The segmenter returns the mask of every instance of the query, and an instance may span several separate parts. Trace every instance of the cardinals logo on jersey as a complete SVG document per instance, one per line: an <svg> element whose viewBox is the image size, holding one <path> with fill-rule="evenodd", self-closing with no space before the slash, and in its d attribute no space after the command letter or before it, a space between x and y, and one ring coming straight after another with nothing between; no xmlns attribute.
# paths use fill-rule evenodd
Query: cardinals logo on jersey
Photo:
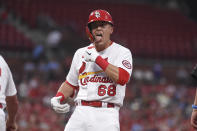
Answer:
<svg viewBox="0 0 197 131"><path fill-rule="evenodd" d="M84 86L88 84L88 82L97 83L113 83L113 81L108 77L97 75L97 71L95 74L95 75L90 77L90 76L85 77L81 79L80 80L81 85L83 85Z"/></svg>
<svg viewBox="0 0 197 131"><path fill-rule="evenodd" d="M81 85L85 86L85 84L86 86L88 82L103 83L113 83L113 81L108 77L97 75L104 72L105 71L101 70L90 72L86 72L85 70L86 66L86 62L83 62L82 65L79 70L79 78ZM106 61L108 61L108 58L105 58ZM93 75L95 76L92 76Z"/></svg>

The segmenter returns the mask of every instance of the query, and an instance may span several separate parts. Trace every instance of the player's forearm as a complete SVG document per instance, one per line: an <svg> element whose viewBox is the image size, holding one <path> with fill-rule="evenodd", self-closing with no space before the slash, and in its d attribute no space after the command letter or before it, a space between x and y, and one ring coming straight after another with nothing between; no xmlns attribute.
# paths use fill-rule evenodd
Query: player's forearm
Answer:
<svg viewBox="0 0 197 131"><path fill-rule="evenodd" d="M119 78L119 68L111 64L109 64L106 69L105 72L108 76L110 78L115 82L117 82Z"/></svg>
<svg viewBox="0 0 197 131"><path fill-rule="evenodd" d="M16 95L12 96L8 96L6 97L7 109L6 107L8 114L8 118L10 122L14 122L16 120L16 116L18 109L18 100Z"/></svg>
<svg viewBox="0 0 197 131"><path fill-rule="evenodd" d="M130 76L128 72L125 70L119 67L113 65L109 63L104 59L100 56L98 56L96 60L97 65L99 65L108 76L109 77L116 83L122 85L126 84L128 81Z"/></svg>
<svg viewBox="0 0 197 131"><path fill-rule="evenodd" d="M115 82L117 82L117 81L119 77L119 72L118 67L115 66L109 63L104 59L100 56L99 55L96 59L96 61L95 61L97 65L99 65L108 76L110 78Z"/></svg>
<svg viewBox="0 0 197 131"><path fill-rule="evenodd" d="M64 99L66 99L71 96L74 92L74 89L69 85L65 82L63 82L60 87L58 91L59 92L60 92L64 95Z"/></svg>

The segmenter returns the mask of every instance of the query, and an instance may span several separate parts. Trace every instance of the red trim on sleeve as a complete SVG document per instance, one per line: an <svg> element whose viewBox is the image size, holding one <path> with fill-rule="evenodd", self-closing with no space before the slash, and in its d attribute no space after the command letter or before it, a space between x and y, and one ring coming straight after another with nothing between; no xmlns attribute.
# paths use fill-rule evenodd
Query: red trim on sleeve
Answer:
<svg viewBox="0 0 197 131"><path fill-rule="evenodd" d="M98 65L105 71L107 67L109 64L107 61L100 56L99 55L96 59L96 61L97 65Z"/></svg>
<svg viewBox="0 0 197 131"><path fill-rule="evenodd" d="M61 103L65 98L62 92L57 92L56 96L54 97L62 96L62 98L60 100Z"/></svg>
<svg viewBox="0 0 197 131"><path fill-rule="evenodd" d="M66 80L65 83L66 83L74 89L77 89L77 91L79 87L78 86L74 86L71 84Z"/></svg>
<svg viewBox="0 0 197 131"><path fill-rule="evenodd" d="M128 81L130 76L129 73L125 70L119 67L119 78L117 82L117 83L121 85L125 85Z"/></svg>
<svg viewBox="0 0 197 131"><path fill-rule="evenodd" d="M79 88L80 87L76 86L71 85L66 79L65 83L66 83L74 89L72 90L74 90L72 95L69 97L73 98L75 94L76 90L79 90Z"/></svg>
<svg viewBox="0 0 197 131"><path fill-rule="evenodd" d="M95 46L89 46L88 49L96 48L95 47Z"/></svg>

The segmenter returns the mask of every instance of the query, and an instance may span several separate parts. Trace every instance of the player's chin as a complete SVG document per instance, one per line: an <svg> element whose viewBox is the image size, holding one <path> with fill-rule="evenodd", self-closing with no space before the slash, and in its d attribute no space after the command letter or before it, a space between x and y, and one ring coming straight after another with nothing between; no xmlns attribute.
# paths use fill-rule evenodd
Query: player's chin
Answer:
<svg viewBox="0 0 197 131"><path fill-rule="evenodd" d="M104 42L101 40L97 41L94 42L95 46L100 46L104 45Z"/></svg>

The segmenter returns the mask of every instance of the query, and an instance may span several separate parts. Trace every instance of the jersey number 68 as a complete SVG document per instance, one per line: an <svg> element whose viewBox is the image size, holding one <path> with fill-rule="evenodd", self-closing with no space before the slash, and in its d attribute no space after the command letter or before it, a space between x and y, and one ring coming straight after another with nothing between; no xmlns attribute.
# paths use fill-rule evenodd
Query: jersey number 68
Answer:
<svg viewBox="0 0 197 131"><path fill-rule="evenodd" d="M100 85L98 88L98 95L101 96L107 95L106 94L106 92L108 96L115 96L116 94L116 86L114 85L109 85L108 87L105 85Z"/></svg>

